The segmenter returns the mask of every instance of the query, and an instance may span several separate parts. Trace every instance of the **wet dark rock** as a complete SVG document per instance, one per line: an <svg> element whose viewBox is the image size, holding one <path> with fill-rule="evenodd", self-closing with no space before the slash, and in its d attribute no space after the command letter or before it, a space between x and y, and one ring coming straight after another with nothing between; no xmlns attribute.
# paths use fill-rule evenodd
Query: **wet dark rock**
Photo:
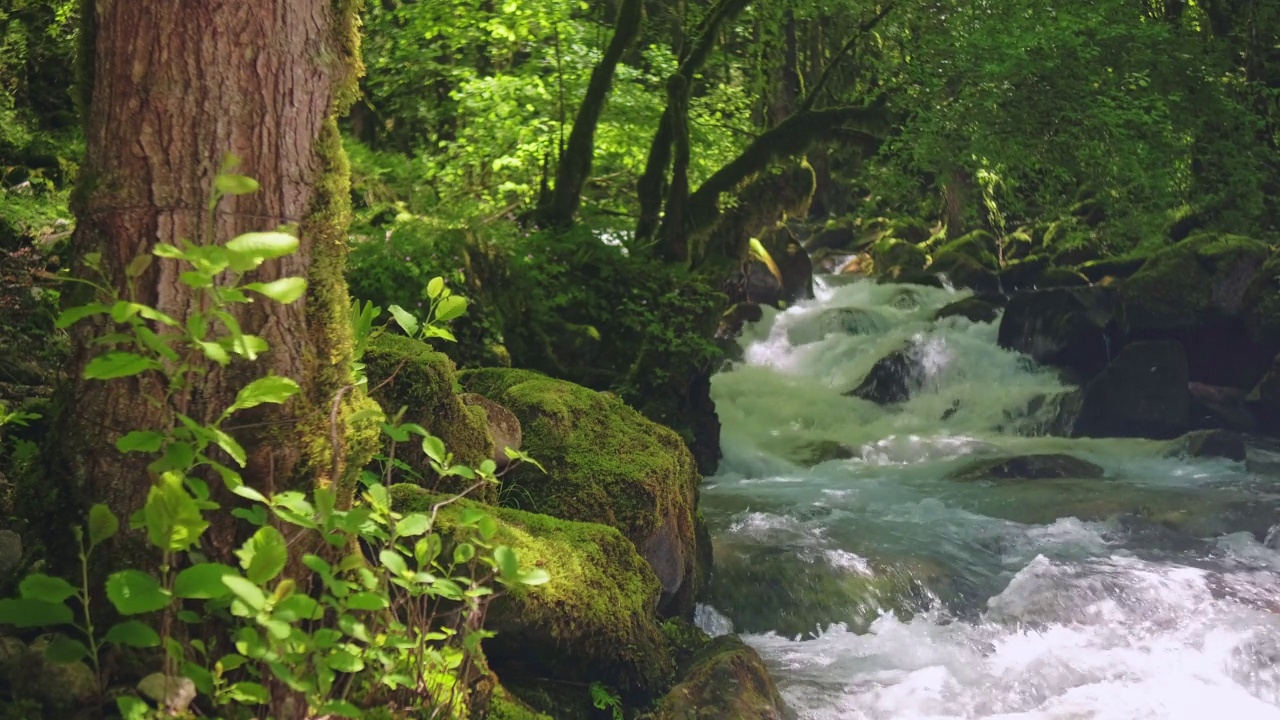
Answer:
<svg viewBox="0 0 1280 720"><path fill-rule="evenodd" d="M941 289L946 288L942 278L936 273L923 270L906 270L894 275L882 275L876 279L878 284L889 284L916 285Z"/></svg>
<svg viewBox="0 0 1280 720"><path fill-rule="evenodd" d="M854 250L859 236L854 228L850 226L835 226L823 230L810 236L804 243L805 248L811 252L822 250Z"/></svg>
<svg viewBox="0 0 1280 720"><path fill-rule="evenodd" d="M1086 386L1079 414L1074 424L1072 435L1076 437L1140 437L1156 439L1171 439L1189 430L1191 397L1188 387L1187 359L1181 344L1175 341L1136 342L1127 346L1106 369Z"/></svg>
<svg viewBox="0 0 1280 720"><path fill-rule="evenodd" d="M934 316L935 321L950 317L963 317L975 323L986 323L993 322L999 315L1001 308L997 305L975 296L951 303L939 309Z"/></svg>
<svg viewBox="0 0 1280 720"><path fill-rule="evenodd" d="M1090 285L1090 280L1080 272L1066 268L1056 267L1045 270L1039 277L1035 286L1042 288L1075 287L1082 287Z"/></svg>
<svg viewBox="0 0 1280 720"><path fill-rule="evenodd" d="M1010 262L1000 271L998 276L1001 287L1005 292L1015 292L1037 289L1042 274L1049 268L1050 260L1046 255L1032 255L1021 259Z"/></svg>
<svg viewBox="0 0 1280 720"><path fill-rule="evenodd" d="M738 337L746 324L756 322L763 318L763 309L758 303L750 302L741 302L736 304L723 314L715 337L722 339L729 339Z"/></svg>
<svg viewBox="0 0 1280 720"><path fill-rule="evenodd" d="M683 670L681 680L662 701L653 720L781 720L785 717L783 702L763 662L757 652L736 636L726 635L710 641L694 656L687 669Z"/></svg>
<svg viewBox="0 0 1280 720"><path fill-rule="evenodd" d="M1246 437L1241 433L1228 430L1213 429L1194 431L1172 441L1165 454L1172 457L1195 458L1222 458L1242 462L1247 459L1248 451Z"/></svg>
<svg viewBox="0 0 1280 720"><path fill-rule="evenodd" d="M1108 277L1119 278L1128 278L1138 271L1146 262L1147 256L1140 256L1136 257L1123 257L1089 261L1078 266L1077 270L1087 278L1090 282L1097 283Z"/></svg>
<svg viewBox="0 0 1280 720"><path fill-rule="evenodd" d="M960 481L971 481L994 480L1000 481L1021 480L1086 479L1099 479L1105 474L1103 468L1093 463L1063 454L1037 454L1007 458L979 460L951 474L950 479Z"/></svg>
<svg viewBox="0 0 1280 720"><path fill-rule="evenodd" d="M998 337L999 346L1028 354L1039 363L1071 370L1086 378L1096 375L1106 367L1116 350L1120 340L1119 305L1116 291L1103 287L1061 288L1018 293L1011 298L1001 321Z"/></svg>
<svg viewBox="0 0 1280 720"><path fill-rule="evenodd" d="M1272 251L1266 243L1239 236L1201 233L1152 255L1138 272L1121 284L1127 333L1134 340L1179 340L1186 350L1190 378L1198 382L1249 389L1256 384L1280 347L1280 333L1273 337L1261 330L1262 324L1254 323L1255 332L1247 320L1269 295L1263 267Z"/></svg>
<svg viewBox="0 0 1280 720"><path fill-rule="evenodd" d="M1200 429L1210 429L1219 428L1248 433L1256 431L1258 424L1254 414L1245 406L1247 392L1238 388L1215 386L1190 381L1188 388L1191 396L1191 426Z"/></svg>
<svg viewBox="0 0 1280 720"><path fill-rule="evenodd" d="M959 289L968 289L978 293L988 294L998 292L1000 287L1000 281L995 272L967 255L956 253L948 253L936 255L929 269L932 272L943 274L952 285Z"/></svg>
<svg viewBox="0 0 1280 720"><path fill-rule="evenodd" d="M895 351L875 363L863 381L853 390L844 394L848 396L856 397L883 405L895 404L907 401L922 387L925 377L925 371L919 356L918 346L914 343L909 343L906 347Z"/></svg>
<svg viewBox="0 0 1280 720"><path fill-rule="evenodd" d="M1262 378L1252 389L1246 397L1246 406L1256 419L1263 430L1274 433L1280 429L1280 355L1278 355Z"/></svg>

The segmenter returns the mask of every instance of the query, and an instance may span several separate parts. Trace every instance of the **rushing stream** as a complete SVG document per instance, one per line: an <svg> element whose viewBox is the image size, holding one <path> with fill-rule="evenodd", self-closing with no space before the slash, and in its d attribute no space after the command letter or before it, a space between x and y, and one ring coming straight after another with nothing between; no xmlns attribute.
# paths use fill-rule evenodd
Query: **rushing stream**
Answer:
<svg viewBox="0 0 1280 720"><path fill-rule="evenodd" d="M1253 449L1248 463L1168 457L1168 443L1138 440L1074 440L1044 436L1034 410L1063 388L1056 374L996 345L997 324L932 318L937 308L964 296L933 288L819 281L817 298L748 326L740 340L744 360L713 378L713 395L723 423L721 472L704 484L703 503L715 540L717 571L709 604L699 608L699 623L711 632L737 631L765 657L788 704L801 718L969 718L1280 719L1280 529L1269 534L1280 506L1279 457ZM977 458L1060 452L1103 466L1106 476L1097 480L963 481L947 477ZM903 404L885 407L847 395L880 359L911 340L925 373L924 389Z"/></svg>

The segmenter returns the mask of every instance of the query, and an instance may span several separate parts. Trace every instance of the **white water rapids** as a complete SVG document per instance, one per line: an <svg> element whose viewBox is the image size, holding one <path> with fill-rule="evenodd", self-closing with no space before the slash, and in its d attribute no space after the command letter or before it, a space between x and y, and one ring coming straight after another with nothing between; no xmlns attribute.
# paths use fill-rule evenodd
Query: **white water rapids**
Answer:
<svg viewBox="0 0 1280 720"><path fill-rule="evenodd" d="M995 345L997 326L955 318L932 322L936 309L964 295L927 287L819 282L818 298L780 313L769 311L740 338L744 360L713 378L713 393L723 424L721 472L704 485L702 501L715 538L716 570L710 602L699 609L700 625L712 632L738 631L767 661L791 710L804 719L1280 719L1280 554L1274 548L1280 485L1261 463L1166 458L1167 443L1131 440L1073 440L1035 435L1028 407L1062 389L1055 374ZM976 458L1061 452L1101 465L1107 473L1101 480L961 482L946 476ZM912 339L925 371L924 390L905 403L887 408L848 396L875 362ZM809 466L815 448L839 446L845 456Z"/></svg>

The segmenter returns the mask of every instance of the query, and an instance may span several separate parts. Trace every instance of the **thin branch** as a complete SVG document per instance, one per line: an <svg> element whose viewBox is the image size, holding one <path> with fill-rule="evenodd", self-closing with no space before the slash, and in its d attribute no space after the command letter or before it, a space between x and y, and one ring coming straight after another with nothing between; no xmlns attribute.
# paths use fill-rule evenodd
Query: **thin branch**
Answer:
<svg viewBox="0 0 1280 720"><path fill-rule="evenodd" d="M874 17L861 24L855 33L851 36L834 56L824 69L822 74L812 88L800 106L798 112L805 112L811 110L818 97L831 77L833 71L842 61L855 45L859 41L879 24L895 7L895 3L887 3Z"/></svg>

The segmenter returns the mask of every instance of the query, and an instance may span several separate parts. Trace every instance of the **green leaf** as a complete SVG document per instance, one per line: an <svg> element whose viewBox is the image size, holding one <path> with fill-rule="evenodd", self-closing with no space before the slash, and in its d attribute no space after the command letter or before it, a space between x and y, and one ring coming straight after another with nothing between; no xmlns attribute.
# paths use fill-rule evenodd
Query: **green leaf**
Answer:
<svg viewBox="0 0 1280 720"><path fill-rule="evenodd" d="M313 597L300 593L295 593L278 602L274 609L274 616L278 619L292 624L301 620L318 620L324 617L324 609Z"/></svg>
<svg viewBox="0 0 1280 720"><path fill-rule="evenodd" d="M123 570L112 574L107 581L107 596L118 612L127 616L157 611L169 605L171 596L159 583L155 577L137 570Z"/></svg>
<svg viewBox="0 0 1280 720"><path fill-rule="evenodd" d="M105 504L95 504L90 509L88 516L88 528L90 545L95 546L115 535L119 528L119 520Z"/></svg>
<svg viewBox="0 0 1280 720"><path fill-rule="evenodd" d="M199 289L214 287L214 279L212 273L191 270L180 273L179 277L179 281L192 288Z"/></svg>
<svg viewBox="0 0 1280 720"><path fill-rule="evenodd" d="M66 329L80 320L93 315L104 314L111 312L111 307L103 304L90 304L86 305L69 308L61 313L55 322L55 327L59 329Z"/></svg>
<svg viewBox="0 0 1280 720"><path fill-rule="evenodd" d="M506 545L495 547L493 554L499 570L501 577L508 580L514 580L518 577L519 569L519 563L516 551Z"/></svg>
<svg viewBox="0 0 1280 720"><path fill-rule="evenodd" d="M454 563L461 564L469 562L476 556L475 547L470 543L460 543L454 549Z"/></svg>
<svg viewBox="0 0 1280 720"><path fill-rule="evenodd" d="M402 576L408 573L407 565L403 557L395 551L387 549L380 552L379 557L382 564L394 573Z"/></svg>
<svg viewBox="0 0 1280 720"><path fill-rule="evenodd" d="M391 305L388 309L396 323L403 329L408 336L412 337L417 334L419 327L419 322L414 316L397 305Z"/></svg>
<svg viewBox="0 0 1280 720"><path fill-rule="evenodd" d="M152 255L146 254L135 256L126 267L126 277L133 279L139 278L150 266L154 258Z"/></svg>
<svg viewBox="0 0 1280 720"><path fill-rule="evenodd" d="M227 575L222 578L222 582L226 585L237 598L254 611L260 611L264 609L266 602L266 595L259 586L244 578L236 575Z"/></svg>
<svg viewBox="0 0 1280 720"><path fill-rule="evenodd" d="M332 652L326 659L326 665L335 671L347 673L353 673L361 671L364 667L363 661L355 655L345 650L337 649Z"/></svg>
<svg viewBox="0 0 1280 720"><path fill-rule="evenodd" d="M207 430L213 435L214 441L218 446L227 453L238 466L242 467L246 466L247 458L246 452L243 448L237 441L225 432L218 428L210 426Z"/></svg>
<svg viewBox="0 0 1280 720"><path fill-rule="evenodd" d="M306 279L299 277L288 277L265 283L250 283L244 286L245 290L256 292L280 303L287 304L295 302L305 293L307 286Z"/></svg>
<svg viewBox="0 0 1280 720"><path fill-rule="evenodd" d="M236 702L243 703L266 704L269 700L269 694L266 688L261 684L247 681L235 683L227 689L227 696Z"/></svg>
<svg viewBox="0 0 1280 720"><path fill-rule="evenodd" d="M299 385L294 381L288 378L271 375L258 379L243 388L238 392L235 400L225 414L229 414L237 410L250 408L262 404L281 404L300 391Z"/></svg>
<svg viewBox="0 0 1280 720"><path fill-rule="evenodd" d="M220 174L215 177L214 186L218 192L228 195L240 195L252 193L258 190L260 184L254 179L247 176L235 174Z"/></svg>
<svg viewBox="0 0 1280 720"><path fill-rule="evenodd" d="M446 448L443 440L437 437L429 435L423 438L422 444L422 448L425 454L431 459L438 463L443 464L446 460Z"/></svg>
<svg viewBox="0 0 1280 720"><path fill-rule="evenodd" d="M178 598L199 599L214 599L224 597L231 593L229 587L222 581L224 577L237 575L236 571L230 566L219 563L198 563L179 572L174 582L174 593Z"/></svg>
<svg viewBox="0 0 1280 720"><path fill-rule="evenodd" d="M497 521L487 514L478 520L477 526L482 539L487 541L493 538L497 532L498 528Z"/></svg>
<svg viewBox="0 0 1280 720"><path fill-rule="evenodd" d="M150 705L146 702L138 697L126 695L121 695L116 698L116 704L121 716L121 720L147 720L151 713Z"/></svg>
<svg viewBox="0 0 1280 720"><path fill-rule="evenodd" d="M143 648L158 647L161 643L161 638L150 626L137 620L130 620L112 626L103 638L105 642L127 647Z"/></svg>
<svg viewBox="0 0 1280 720"><path fill-rule="evenodd" d="M431 279L428 284L426 289L427 295L430 299L434 299L438 297L444 289L444 279L438 276Z"/></svg>
<svg viewBox="0 0 1280 720"><path fill-rule="evenodd" d="M74 663L88 656L89 652L87 647L81 642L62 635L56 635L45 648L45 657L50 663L64 665Z"/></svg>
<svg viewBox="0 0 1280 720"><path fill-rule="evenodd" d="M396 523L396 535L402 537L415 537L423 534L430 530L431 524L430 516L422 513L417 513L406 516Z"/></svg>
<svg viewBox="0 0 1280 720"><path fill-rule="evenodd" d="M321 705L317 711L317 714L323 716L332 716L345 718L356 719L363 717L362 711L354 705L346 701L338 700L334 700Z"/></svg>
<svg viewBox="0 0 1280 720"><path fill-rule="evenodd" d="M155 431L132 431L116 441L116 447L121 453L134 452L158 452L162 446L166 435Z"/></svg>
<svg viewBox="0 0 1280 720"><path fill-rule="evenodd" d="M71 609L60 603L53 603L41 600L23 599L0 599L0 625L7 624L19 628L27 628L70 624L74 621Z"/></svg>
<svg viewBox="0 0 1280 720"><path fill-rule="evenodd" d="M91 359L85 369L83 375L84 379L95 379L106 380L137 375L141 373L161 367L158 362L133 353L121 351L112 351Z"/></svg>
<svg viewBox="0 0 1280 720"><path fill-rule="evenodd" d="M295 236L279 232L254 232L240 235L226 243L225 248L236 255L261 259L270 259L289 255L295 252L300 244Z"/></svg>
<svg viewBox="0 0 1280 720"><path fill-rule="evenodd" d="M27 576L21 583L19 587L20 596L25 599L34 600L40 600L52 603L61 603L76 594L76 589L69 583L63 579L42 574L36 573Z"/></svg>
<svg viewBox="0 0 1280 720"><path fill-rule="evenodd" d="M157 548L168 551L185 552L196 544L209 525L196 502L183 485L181 475L172 471L163 473L160 478L150 489L142 515L149 539Z"/></svg>
<svg viewBox="0 0 1280 720"><path fill-rule="evenodd" d="M188 255L178 248L168 243L157 243L152 250L152 254L158 257L170 259L174 259L185 260Z"/></svg>
<svg viewBox="0 0 1280 720"><path fill-rule="evenodd" d="M459 317L465 313L468 305L467 300L460 296L455 295L443 298L436 309L435 322L440 323L444 323Z"/></svg>
<svg viewBox="0 0 1280 720"><path fill-rule="evenodd" d="M221 365L226 365L230 363L230 357L226 349L218 342L202 341L197 341L197 344L205 356L209 359Z"/></svg>
<svg viewBox="0 0 1280 720"><path fill-rule="evenodd" d="M550 581L550 575L546 570L539 568L530 568L521 570L517 579L520 584L532 586L542 585Z"/></svg>
<svg viewBox="0 0 1280 720"><path fill-rule="evenodd" d="M380 594L372 592L358 592L351 595L345 599L345 604L348 609L366 611L380 611L385 609L390 606L387 598Z"/></svg>
<svg viewBox="0 0 1280 720"><path fill-rule="evenodd" d="M272 526L265 526L258 529L255 533L236 553L248 580L258 585L263 585L281 573L288 561L287 543L281 532Z"/></svg>

